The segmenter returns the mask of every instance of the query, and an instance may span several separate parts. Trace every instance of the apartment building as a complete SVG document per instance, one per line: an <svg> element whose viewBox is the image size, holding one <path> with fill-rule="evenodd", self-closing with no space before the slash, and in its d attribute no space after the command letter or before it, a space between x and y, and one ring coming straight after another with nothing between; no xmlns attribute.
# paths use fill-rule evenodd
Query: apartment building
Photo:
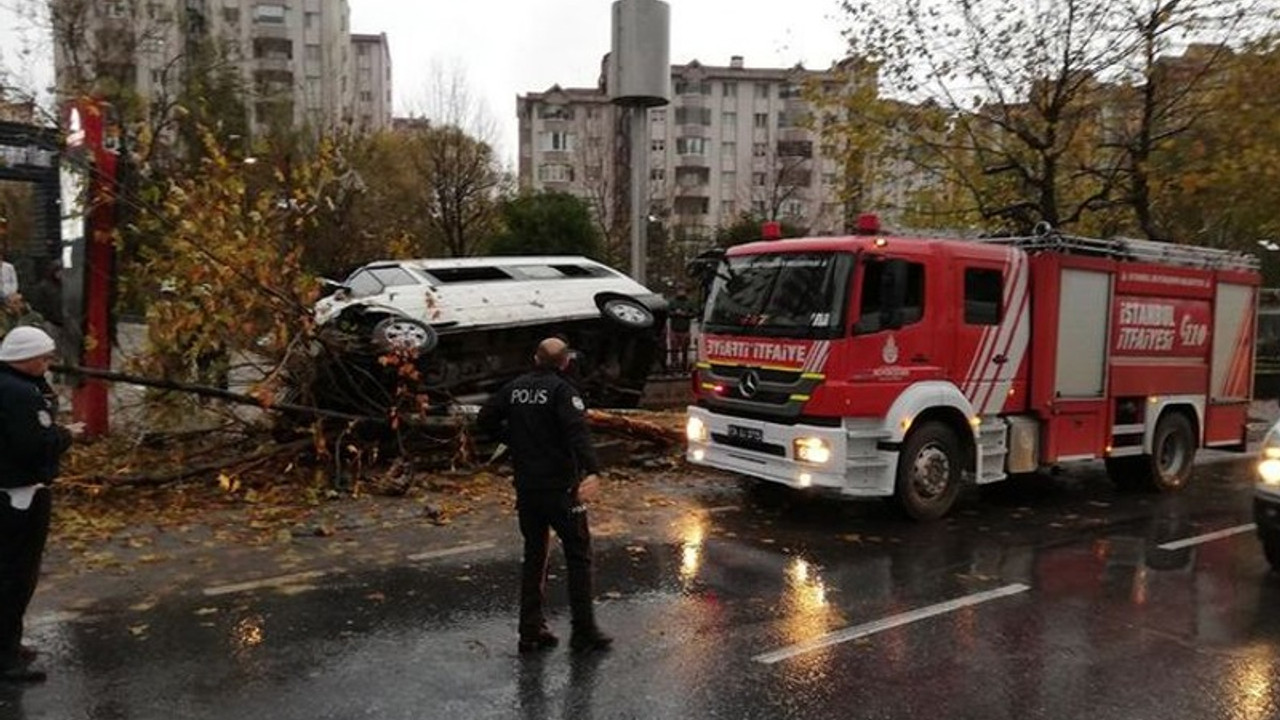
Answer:
<svg viewBox="0 0 1280 720"><path fill-rule="evenodd" d="M351 35L354 63L353 72L354 94L352 106L352 120L356 129L362 132L392 128L392 68L389 46L386 33L375 35Z"/></svg>
<svg viewBox="0 0 1280 720"><path fill-rule="evenodd" d="M109 77L156 103L176 96L186 64L202 47L225 46L248 91L247 105L250 127L257 133L273 124L324 129L353 127L367 115L369 130L390 125L390 67L386 36L351 36L349 25L348 0L114 0L89 3L78 0L55 0L67 8L55 33L55 65L59 83L63 88L87 77ZM369 53L366 66L358 61L362 47Z"/></svg>
<svg viewBox="0 0 1280 720"><path fill-rule="evenodd" d="M650 213L663 219L677 237L693 241L710 238L717 227L731 224L745 212L760 218L786 220L817 234L841 232L846 222L841 196L845 175L837 158L826 156L810 117L814 111L809 99L812 90L844 81L838 73L794 68L749 68L738 55L726 66L704 65L696 61L672 67L672 104L650 110ZM519 179L523 188L567 191L593 201L598 212L611 204L598 202L601 195L625 187L626 170L627 124L621 110L610 105L603 79L599 87L566 89L556 86L543 93L529 93L516 99L519 122ZM611 207L628 208L625 200Z"/></svg>

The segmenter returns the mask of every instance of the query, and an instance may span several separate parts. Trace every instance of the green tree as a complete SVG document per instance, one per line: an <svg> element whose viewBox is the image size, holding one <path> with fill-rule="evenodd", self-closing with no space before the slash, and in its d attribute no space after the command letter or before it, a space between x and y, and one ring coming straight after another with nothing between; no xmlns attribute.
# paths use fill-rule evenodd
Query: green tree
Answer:
<svg viewBox="0 0 1280 720"><path fill-rule="evenodd" d="M561 192L542 192L534 194L525 194L502 203L500 213L504 229L493 241L490 248L493 253L510 255L555 254L581 255L599 258L602 252L601 237L588 204L576 196Z"/></svg>

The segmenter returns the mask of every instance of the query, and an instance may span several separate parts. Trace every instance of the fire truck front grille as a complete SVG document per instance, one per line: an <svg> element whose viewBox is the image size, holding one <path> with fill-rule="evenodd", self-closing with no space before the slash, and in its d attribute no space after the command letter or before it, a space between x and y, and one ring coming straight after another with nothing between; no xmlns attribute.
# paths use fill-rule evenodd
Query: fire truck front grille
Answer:
<svg viewBox="0 0 1280 720"><path fill-rule="evenodd" d="M786 449L782 445L749 439L734 437L721 433L712 433L711 437L714 443L763 453L779 457L786 457Z"/></svg>
<svg viewBox="0 0 1280 720"><path fill-rule="evenodd" d="M755 371L762 382L778 384L796 384L801 378L801 371L766 369L755 369ZM718 378L739 379L749 370L753 369L745 366L713 364L711 366L711 373Z"/></svg>

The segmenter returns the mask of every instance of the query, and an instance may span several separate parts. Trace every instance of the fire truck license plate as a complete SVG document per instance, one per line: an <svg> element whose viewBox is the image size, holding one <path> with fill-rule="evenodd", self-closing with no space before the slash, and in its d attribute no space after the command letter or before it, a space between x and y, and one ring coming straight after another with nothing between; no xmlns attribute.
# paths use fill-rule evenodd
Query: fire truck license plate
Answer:
<svg viewBox="0 0 1280 720"><path fill-rule="evenodd" d="M746 427L735 425L728 425L728 436L733 439L755 442L763 442L763 433L762 429Z"/></svg>

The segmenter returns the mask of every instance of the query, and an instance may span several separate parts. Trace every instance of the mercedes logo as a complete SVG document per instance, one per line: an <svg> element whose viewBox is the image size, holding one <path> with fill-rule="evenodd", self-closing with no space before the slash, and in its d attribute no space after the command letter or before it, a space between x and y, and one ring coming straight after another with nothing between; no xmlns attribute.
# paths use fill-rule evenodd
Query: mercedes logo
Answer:
<svg viewBox="0 0 1280 720"><path fill-rule="evenodd" d="M743 376L740 382L739 388L741 395L745 398L751 398L756 394L759 388L760 378L756 371L749 369Z"/></svg>

